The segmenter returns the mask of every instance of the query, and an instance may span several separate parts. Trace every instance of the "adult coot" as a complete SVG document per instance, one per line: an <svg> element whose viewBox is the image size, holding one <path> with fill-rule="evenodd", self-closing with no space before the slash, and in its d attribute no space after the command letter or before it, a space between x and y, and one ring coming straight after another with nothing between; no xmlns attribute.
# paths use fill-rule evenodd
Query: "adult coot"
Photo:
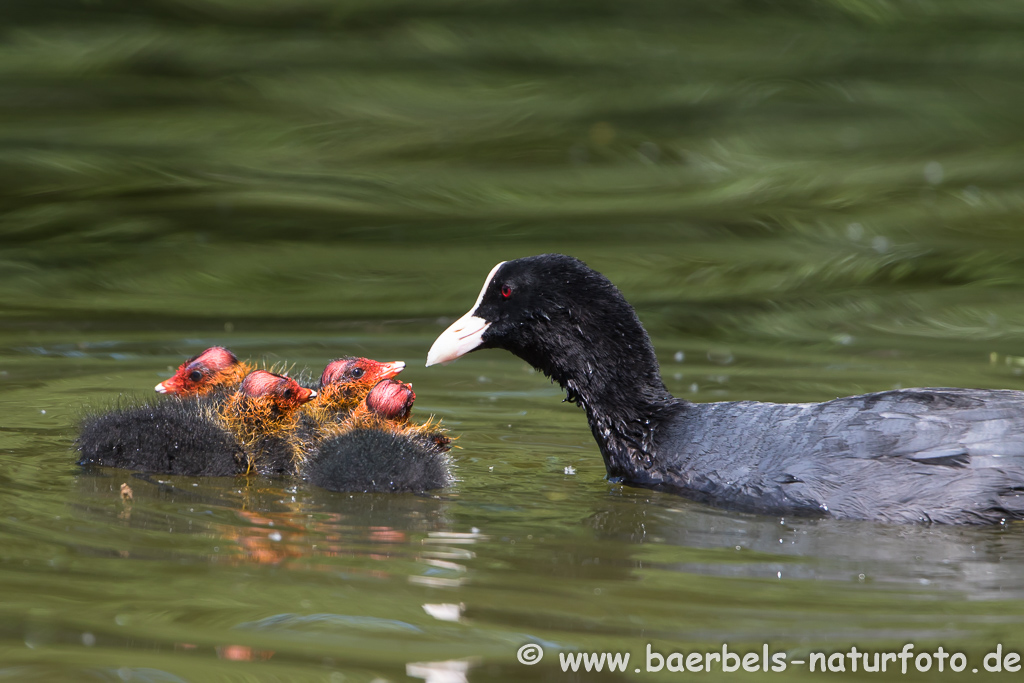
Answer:
<svg viewBox="0 0 1024 683"><path fill-rule="evenodd" d="M673 397L663 385L654 349L634 310L610 281L577 259L553 253L500 263L490 271L474 307L442 333L429 351L427 365L449 362L475 349L504 348L541 370L564 388L568 399L584 408L610 477L626 483L674 491L712 505L766 514L816 515L895 522L990 523L1024 516L1024 391L939 388L905 389L836 399L822 403L776 404L749 401L697 404Z"/></svg>

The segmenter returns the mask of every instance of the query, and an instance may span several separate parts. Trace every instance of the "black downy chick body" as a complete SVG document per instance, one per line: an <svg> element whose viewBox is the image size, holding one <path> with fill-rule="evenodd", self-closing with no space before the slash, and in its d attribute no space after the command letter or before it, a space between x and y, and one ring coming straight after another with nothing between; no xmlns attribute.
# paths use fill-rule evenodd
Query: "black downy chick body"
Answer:
<svg viewBox="0 0 1024 683"><path fill-rule="evenodd" d="M450 471L451 462L447 454L449 440L441 434L422 430L407 423L416 396L409 385L390 378L377 383L353 413L344 431L321 442L310 456L300 465L300 474L312 484L329 490L347 492L423 492L448 486L453 480Z"/></svg>
<svg viewBox="0 0 1024 683"><path fill-rule="evenodd" d="M232 476L242 471L242 448L231 434L212 417L214 399L183 398L172 397L161 400L116 408L107 412L86 417L82 420L76 445L79 456L78 464L121 468L145 472L194 476Z"/></svg>

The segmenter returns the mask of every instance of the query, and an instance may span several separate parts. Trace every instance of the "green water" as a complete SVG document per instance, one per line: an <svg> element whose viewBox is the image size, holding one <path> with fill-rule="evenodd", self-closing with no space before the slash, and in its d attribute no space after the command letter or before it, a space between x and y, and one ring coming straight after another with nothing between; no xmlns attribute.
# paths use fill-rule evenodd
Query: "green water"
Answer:
<svg viewBox="0 0 1024 683"><path fill-rule="evenodd" d="M1024 527L930 528L755 517L710 509L673 496L610 484L583 415L541 376L505 352L481 351L447 367L422 367L433 338L470 305L496 261L552 250L578 255L617 282L652 333L668 388L689 400L807 401L899 386L976 386L1024 389L1024 126L1024 7L1012 2L845 0L754 2L358 2L70 1L5 3L0 43L0 681L513 681L843 678L794 665L784 673L640 673L648 642L659 652L770 649L801 660L814 651L962 650L975 668L994 646L1024 651ZM428 496L334 494L293 481L196 480L77 469L71 448L79 415L150 393L181 359L217 343L257 361L289 361L316 372L342 353L408 361L420 417L435 413L458 435L456 485ZM563 674L557 652L631 652L628 673ZM527 641L547 648L539 665L522 666L515 653ZM954 679L933 669L904 679Z"/></svg>

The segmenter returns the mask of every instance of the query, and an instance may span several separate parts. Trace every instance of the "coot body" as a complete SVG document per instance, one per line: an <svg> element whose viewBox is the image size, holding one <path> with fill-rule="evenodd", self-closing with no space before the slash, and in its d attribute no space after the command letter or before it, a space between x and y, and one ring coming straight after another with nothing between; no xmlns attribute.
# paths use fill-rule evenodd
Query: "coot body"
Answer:
<svg viewBox="0 0 1024 683"><path fill-rule="evenodd" d="M566 390L568 399L584 408L610 477L626 483L674 491L711 505L765 514L818 515L889 522L990 523L1024 516L1024 391L930 388L890 391L808 404L775 404L750 401L698 404L673 397L664 387L652 343L634 311L611 281L576 259L557 253L503 262L492 269L474 307L434 341L426 364L447 363L470 351L487 348L505 348L548 375Z"/></svg>

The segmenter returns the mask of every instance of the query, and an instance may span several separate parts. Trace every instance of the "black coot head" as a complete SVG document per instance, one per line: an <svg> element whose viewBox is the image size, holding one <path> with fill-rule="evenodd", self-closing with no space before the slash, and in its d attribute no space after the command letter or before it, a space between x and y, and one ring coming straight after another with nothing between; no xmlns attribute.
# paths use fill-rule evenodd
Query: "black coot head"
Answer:
<svg viewBox="0 0 1024 683"><path fill-rule="evenodd" d="M584 381L586 377L604 378L621 382L644 381L657 376L657 363L647 335L632 308L609 280L577 259L559 254L548 254L499 263L490 273L473 308L438 337L428 354L427 365L449 362L473 350L487 348L504 348L566 385L571 380Z"/></svg>
<svg viewBox="0 0 1024 683"><path fill-rule="evenodd" d="M550 338L551 328L561 328L559 336L571 333L572 313L585 304L596 273L574 258L558 254L547 254L499 263L490 272L472 309L448 328L435 342L428 355L427 365L450 362L470 351L485 348L503 348L524 357L556 340Z"/></svg>

